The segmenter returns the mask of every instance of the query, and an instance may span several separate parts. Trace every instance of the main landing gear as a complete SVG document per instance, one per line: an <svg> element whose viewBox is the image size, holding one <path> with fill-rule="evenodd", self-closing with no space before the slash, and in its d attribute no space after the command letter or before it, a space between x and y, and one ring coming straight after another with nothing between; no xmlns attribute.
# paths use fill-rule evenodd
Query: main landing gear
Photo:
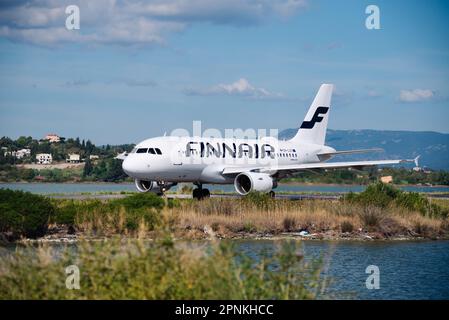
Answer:
<svg viewBox="0 0 449 320"><path fill-rule="evenodd" d="M198 183L196 183L197 188L193 190L193 198L199 200L210 197L210 192L208 189L204 189L202 188L202 184Z"/></svg>
<svg viewBox="0 0 449 320"><path fill-rule="evenodd" d="M275 197L275 192L274 191L270 191L268 194L270 197L274 199Z"/></svg>

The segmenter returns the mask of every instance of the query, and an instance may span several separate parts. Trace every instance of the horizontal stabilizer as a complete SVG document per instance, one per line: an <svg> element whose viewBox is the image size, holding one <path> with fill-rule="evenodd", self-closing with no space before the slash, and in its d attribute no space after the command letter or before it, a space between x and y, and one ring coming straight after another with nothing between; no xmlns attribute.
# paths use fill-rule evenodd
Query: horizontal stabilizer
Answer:
<svg viewBox="0 0 449 320"><path fill-rule="evenodd" d="M329 158L336 155L358 154L362 153L377 152L383 152L384 150L380 148L374 148L370 149L365 149L347 150L331 152L319 153L317 155L320 159L323 158Z"/></svg>
<svg viewBox="0 0 449 320"><path fill-rule="evenodd" d="M124 160L128 155L128 153L126 152L124 152L119 154L114 158L120 160Z"/></svg>

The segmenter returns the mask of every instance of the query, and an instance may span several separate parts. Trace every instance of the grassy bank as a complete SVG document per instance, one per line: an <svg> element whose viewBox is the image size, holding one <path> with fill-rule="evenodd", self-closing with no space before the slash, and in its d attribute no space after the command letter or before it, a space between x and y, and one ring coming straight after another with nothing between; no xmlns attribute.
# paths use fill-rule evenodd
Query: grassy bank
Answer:
<svg viewBox="0 0 449 320"><path fill-rule="evenodd" d="M315 239L337 239L341 238L364 239L420 238L437 239L449 238L449 224L448 219L449 201L440 199L428 199L420 194L404 192L384 184L375 184L358 194L349 194L338 200L307 200L295 201L278 199L274 200L265 195L255 193L243 198L213 198L200 201L189 199L172 199L160 198L152 194L133 194L124 198L107 200L74 200L52 199L16 191L0 191L0 234L3 240L12 241L22 238L39 238L50 239L86 237L95 238L116 236L156 238L159 230L168 230L177 238L191 239L220 238L275 237L296 236L303 230L302 236Z"/></svg>

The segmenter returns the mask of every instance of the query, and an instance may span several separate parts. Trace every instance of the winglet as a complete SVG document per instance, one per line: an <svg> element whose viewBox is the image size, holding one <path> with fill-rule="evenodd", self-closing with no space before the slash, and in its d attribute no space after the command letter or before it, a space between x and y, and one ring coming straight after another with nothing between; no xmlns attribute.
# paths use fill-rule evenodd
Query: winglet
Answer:
<svg viewBox="0 0 449 320"><path fill-rule="evenodd" d="M125 150L125 152L119 154L114 158L120 160L124 160L128 155L128 154Z"/></svg>
<svg viewBox="0 0 449 320"><path fill-rule="evenodd" d="M419 165L418 161L420 157L420 155L418 155L415 159L414 157L414 162L416 167L419 167Z"/></svg>

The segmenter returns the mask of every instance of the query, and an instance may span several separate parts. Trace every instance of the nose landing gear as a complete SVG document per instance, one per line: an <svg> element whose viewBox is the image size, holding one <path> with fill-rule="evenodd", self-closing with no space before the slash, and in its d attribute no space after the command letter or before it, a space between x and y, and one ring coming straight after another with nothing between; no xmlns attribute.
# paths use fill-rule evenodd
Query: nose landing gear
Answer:
<svg viewBox="0 0 449 320"><path fill-rule="evenodd" d="M197 188L193 190L193 198L199 200L210 197L210 192L209 190L205 188L205 189L202 188L202 184L198 183L196 183L194 184L198 187Z"/></svg>

